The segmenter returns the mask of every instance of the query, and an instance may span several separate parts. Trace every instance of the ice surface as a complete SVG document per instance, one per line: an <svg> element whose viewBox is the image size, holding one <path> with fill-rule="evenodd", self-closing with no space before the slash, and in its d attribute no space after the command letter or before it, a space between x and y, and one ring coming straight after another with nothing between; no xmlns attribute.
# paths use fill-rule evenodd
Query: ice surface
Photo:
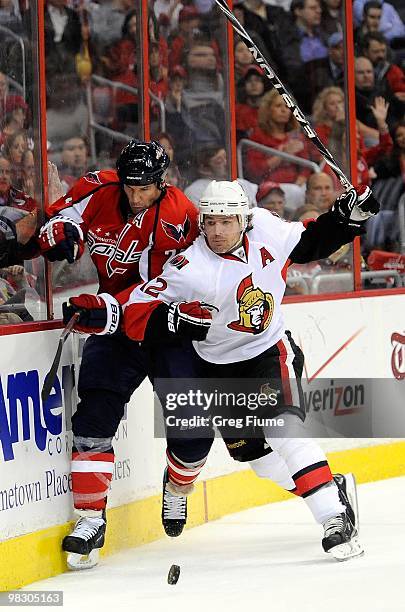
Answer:
<svg viewBox="0 0 405 612"><path fill-rule="evenodd" d="M339 563L321 550L322 528L314 523L303 501L299 499L262 506L238 513L187 531L179 538L172 540L168 538L103 559L98 567L91 570L66 574L30 585L27 589L61 589L64 593L64 611L74 612L127 610L143 612L214 612L270 610L280 612L385 612L405 610L405 477L359 485L361 537L366 553L364 557ZM167 574L172 563L181 565L181 574L177 585L167 585Z"/></svg>

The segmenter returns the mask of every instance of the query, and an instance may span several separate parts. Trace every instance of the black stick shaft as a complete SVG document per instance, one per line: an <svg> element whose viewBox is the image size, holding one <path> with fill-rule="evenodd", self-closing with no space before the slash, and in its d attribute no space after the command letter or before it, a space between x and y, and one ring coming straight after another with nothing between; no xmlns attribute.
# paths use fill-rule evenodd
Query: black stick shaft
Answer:
<svg viewBox="0 0 405 612"><path fill-rule="evenodd" d="M214 0L218 6L225 15L237 33L247 41L247 45L255 60L275 89L278 91L287 107L291 110L293 115L296 119L304 132L321 154L346 190L354 187L338 165L330 152L319 138L316 132L304 115L291 95L275 73L267 60L253 41L249 34L228 7L224 0Z"/></svg>
<svg viewBox="0 0 405 612"><path fill-rule="evenodd" d="M63 346L66 340L71 332L73 328L80 316L80 312L76 312L71 318L67 324L62 332L58 342L58 347L51 367L45 379L41 392L41 398L43 403L47 400L49 396L52 389L56 374L59 366L62 353Z"/></svg>

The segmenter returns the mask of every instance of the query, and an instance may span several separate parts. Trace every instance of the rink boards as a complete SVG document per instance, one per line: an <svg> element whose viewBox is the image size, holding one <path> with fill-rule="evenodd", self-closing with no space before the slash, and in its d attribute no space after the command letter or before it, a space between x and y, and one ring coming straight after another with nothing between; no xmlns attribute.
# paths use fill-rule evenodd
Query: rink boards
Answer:
<svg viewBox="0 0 405 612"><path fill-rule="evenodd" d="M0 336L1 385L0 390L0 590L11 589L65 571L65 560L60 548L60 541L70 528L71 508L69 453L71 438L70 417L75 408L75 374L78 370L80 347L76 336L66 343L51 400L43 407L40 400L40 389L53 358L60 329ZM405 332L404 315L405 293L395 295L292 303L283 305L287 326L306 354L306 379L347 377L395 379L405 386ZM160 520L160 494L165 445L164 440L154 438L153 399L149 383L144 383L131 400L115 438L116 462L109 500L109 523L107 544L103 552L109 554L122 548L148 542L163 536ZM242 465L232 462L220 441L216 440L196 492L190 499L189 527L251 506L287 499L288 494L268 482L261 481ZM338 439L322 440L335 471L354 471L360 482L405 475L405 443L397 439L376 438ZM357 415L342 405L341 418L349 422ZM314 402L312 410L320 410Z"/></svg>

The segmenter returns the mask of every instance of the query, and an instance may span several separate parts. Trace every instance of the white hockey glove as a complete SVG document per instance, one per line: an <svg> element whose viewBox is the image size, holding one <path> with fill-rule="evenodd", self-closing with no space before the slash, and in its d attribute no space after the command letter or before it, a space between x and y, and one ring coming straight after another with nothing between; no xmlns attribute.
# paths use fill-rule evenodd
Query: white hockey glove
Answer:
<svg viewBox="0 0 405 612"><path fill-rule="evenodd" d="M337 215L341 223L346 223L350 226L356 227L360 227L371 217L375 215L380 211L380 203L375 199L371 190L368 186L360 185L359 187L350 189L346 192L338 197L332 207L332 211Z"/></svg>

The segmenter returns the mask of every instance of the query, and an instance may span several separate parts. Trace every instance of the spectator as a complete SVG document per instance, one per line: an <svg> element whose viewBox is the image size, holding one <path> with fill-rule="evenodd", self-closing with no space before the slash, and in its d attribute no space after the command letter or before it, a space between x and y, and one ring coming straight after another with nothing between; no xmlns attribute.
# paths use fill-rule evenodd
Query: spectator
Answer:
<svg viewBox="0 0 405 612"><path fill-rule="evenodd" d="M11 0L1 0L0 5L0 25L12 31L17 34L22 34L22 29L21 16L18 2Z"/></svg>
<svg viewBox="0 0 405 612"><path fill-rule="evenodd" d="M33 198L35 197L35 171L34 156L32 150L28 149L23 153L22 162L22 191L26 194Z"/></svg>
<svg viewBox="0 0 405 612"><path fill-rule="evenodd" d="M81 24L77 13L67 6L67 0L47 0L45 8L45 41L46 63L47 72L49 76L59 73L75 73L75 55L80 52L81 38Z"/></svg>
<svg viewBox="0 0 405 612"><path fill-rule="evenodd" d="M398 13L391 4L382 0L380 4L382 10L379 28L379 31L390 41L396 38L405 36L405 27ZM363 10L367 0L354 0L353 7L353 12L356 26L358 26L362 23Z"/></svg>
<svg viewBox="0 0 405 612"><path fill-rule="evenodd" d="M0 156L0 207L7 207L16 208L28 212L33 212L36 214L38 207L34 199L12 185L12 165L9 159L3 156Z"/></svg>
<svg viewBox="0 0 405 612"><path fill-rule="evenodd" d="M0 123L2 123L4 119L6 114L11 112L14 109L20 107L28 109L24 99L20 95L11 93L9 91L9 83L7 75L3 72L0 71Z"/></svg>
<svg viewBox="0 0 405 612"><path fill-rule="evenodd" d="M79 52L75 55L75 62L76 72L83 84L88 82L93 72L97 70L97 64L99 59L99 55L92 38L92 34L90 22L90 15L88 11L84 9L80 10L81 30L81 44Z"/></svg>
<svg viewBox="0 0 405 612"><path fill-rule="evenodd" d="M37 212L37 206L34 200L22 192L14 188L11 183L11 165L8 159L0 156L0 268L11 265L20 264L26 259L34 257L38 251L37 244L33 236L36 230Z"/></svg>
<svg viewBox="0 0 405 612"><path fill-rule="evenodd" d="M403 191L405 191L405 120L403 120L395 125L392 131L394 144L392 153L379 158L375 163L375 171L378 178L384 179L392 177L402 177L403 183Z"/></svg>
<svg viewBox="0 0 405 612"><path fill-rule="evenodd" d="M324 144L327 146L330 134L333 126L335 122L343 120L344 116L344 109L345 102L343 90L337 87L327 87L320 92L314 102L312 113L312 119L318 135Z"/></svg>
<svg viewBox="0 0 405 612"><path fill-rule="evenodd" d="M308 98L308 86L306 79L307 64L316 60L327 58L326 35L320 31L321 15L321 6L319 0L293 0L291 4L291 14L294 22L282 31L282 49L283 61L287 71L287 79L300 105L305 110L310 112L311 102Z"/></svg>
<svg viewBox="0 0 405 612"><path fill-rule="evenodd" d="M251 134L250 139L264 145L295 156L301 157L308 160L310 156L308 144L298 127L297 122L276 90L271 90L264 95L260 104L258 116L258 125ZM266 179L280 183L282 188L286 192L287 207L294 209L303 204L304 198L304 187L310 172L308 168L283 159L277 155L270 155L252 148L247 151L247 167L249 179L259 183Z"/></svg>
<svg viewBox="0 0 405 612"><path fill-rule="evenodd" d="M156 140L163 146L167 153L170 159L170 165L166 177L166 181L170 184L175 186L183 190L184 184L184 180L181 175L180 171L177 165L175 158L175 152L172 138L168 133L162 132L157 136Z"/></svg>
<svg viewBox="0 0 405 612"><path fill-rule="evenodd" d="M240 22L250 34L260 49L264 50L271 64L276 68L276 62L273 56L272 52L274 44L268 33L266 21L265 21L259 16L247 9L242 0L238 0L233 3L233 11L235 15ZM278 32L277 34L277 41L278 39Z"/></svg>
<svg viewBox="0 0 405 612"><path fill-rule="evenodd" d="M393 145L386 120L388 111L388 105L383 97L376 97L371 108L374 117L378 128L379 140L377 145L370 147L366 147L360 132L359 121L356 125L357 163L358 180L359 184L370 184L372 178L374 178L374 171L370 171L370 167L374 165L380 157L390 154ZM332 154L337 160L341 162L342 167L345 171L349 170L348 160L346 158L346 137L345 120L337 121L333 127L330 135L329 144L329 148Z"/></svg>
<svg viewBox="0 0 405 612"><path fill-rule="evenodd" d="M178 26L179 13L183 7L181 0L155 0L153 7L155 17L163 29L163 34L167 37L173 31L177 30Z"/></svg>
<svg viewBox="0 0 405 612"><path fill-rule="evenodd" d="M65 183L64 187L64 191L68 191L79 178L85 174L88 169L88 149L86 141L83 137L73 137L64 141L62 149L61 159L60 176L62 183Z"/></svg>
<svg viewBox="0 0 405 612"><path fill-rule="evenodd" d="M288 267L287 272L287 295L306 294L311 293L310 289L313 278L322 271L321 261L315 261L304 264L293 264ZM292 221L300 221L304 224L310 220L315 220L324 212L311 204L305 204L305 205L296 210ZM315 176L319 175L311 175Z"/></svg>
<svg viewBox="0 0 405 612"><path fill-rule="evenodd" d="M336 32L341 32L341 25L343 21L342 6L342 0L321 0L321 7L322 11L321 22L321 30L328 36Z"/></svg>
<svg viewBox="0 0 405 612"><path fill-rule="evenodd" d="M0 146L4 144L6 138L14 134L18 131L22 130L25 124L25 119L26 115L24 109L20 108L16 108L11 112L6 114L1 124L0 141Z"/></svg>
<svg viewBox="0 0 405 612"><path fill-rule="evenodd" d="M172 136L176 153L177 162L183 173L190 169L191 159L193 152L193 133L191 127L187 124L188 119L187 110L184 101L184 88L187 78L187 74L185 70L182 66L176 66L169 72L169 91L165 101L167 127L168 131Z"/></svg>
<svg viewBox="0 0 405 612"><path fill-rule="evenodd" d="M389 111L387 119L389 126L397 121L403 116L405 105L401 101L394 97L392 92L387 82L381 82L377 85L375 81L373 66L370 60L364 57L357 57L355 61L356 108L357 119L363 124L360 128L367 145L378 143L377 123L372 110L372 105L377 97L384 97L389 104Z"/></svg>
<svg viewBox="0 0 405 612"><path fill-rule="evenodd" d="M187 84L182 93L182 101L183 105L182 116L184 122L188 127L188 132L192 138L191 154L201 147L206 147L215 143L225 143L226 120L223 106L224 94L224 88L222 76L218 73L216 54L210 42L203 39L193 42L186 57L186 65L188 77Z"/></svg>
<svg viewBox="0 0 405 612"><path fill-rule="evenodd" d="M133 0L101 0L98 2L92 2L88 3L87 8L91 16L92 31L94 34L95 41L101 52L107 47L111 45L120 38L123 25L127 14L134 6Z"/></svg>
<svg viewBox="0 0 405 612"><path fill-rule="evenodd" d="M251 64L246 68L244 73L238 84L238 102L235 108L237 136L238 140L243 137L249 137L250 132L257 126L258 112L260 102L265 92L268 88L268 80L261 69L257 65Z"/></svg>
<svg viewBox="0 0 405 612"><path fill-rule="evenodd" d="M361 23L355 30L354 37L356 44L357 55L359 55L361 48L362 50L364 37L368 33L379 31L382 9L381 4L379 0L370 0L364 4L363 11L363 18Z"/></svg>
<svg viewBox="0 0 405 612"><path fill-rule="evenodd" d="M159 98L164 99L168 93L168 89L167 68L164 67L161 61L159 51L159 45L156 41L149 44L149 58L150 80L150 88L153 94Z"/></svg>
<svg viewBox="0 0 405 612"><path fill-rule="evenodd" d="M196 160L197 176L196 180L186 188L185 193L188 198L197 205L200 197L208 185L213 180L226 180L228 173L228 165L226 151L221 145L214 145L206 148L203 148L197 152ZM256 198L257 186L244 179L237 179L245 190L249 198L251 205L256 206Z"/></svg>
<svg viewBox="0 0 405 612"><path fill-rule="evenodd" d="M403 70L398 66L388 61L388 46L386 40L382 34L378 32L373 32L366 35L363 39L363 50L364 56L370 60L374 68L375 80L376 84L386 90L385 81L388 85L388 88L392 91L394 96L403 103L405 102L405 76Z"/></svg>
<svg viewBox="0 0 405 612"><path fill-rule="evenodd" d="M310 219L316 220L322 212L319 208L311 204L304 204L303 206L296 210L292 220L295 221L304 221ZM314 174L310 176L315 176Z"/></svg>
<svg viewBox="0 0 405 612"><path fill-rule="evenodd" d="M243 40L235 37L234 52L234 64L235 82L239 81L243 76L246 72L247 68L251 65L253 61L253 57L246 44Z"/></svg>
<svg viewBox="0 0 405 612"><path fill-rule="evenodd" d="M11 105L6 101L6 111L10 113L12 119L17 129L17 130L21 130L27 127L26 123L27 119L27 113L28 107L26 103L20 103L16 102Z"/></svg>
<svg viewBox="0 0 405 612"><path fill-rule="evenodd" d="M160 61L165 71L165 76L166 78L168 73L169 59L169 50L167 41L164 36L161 35L160 31L160 27L158 22L154 13L150 11L148 18L148 23L149 43L157 43L159 46L159 51Z"/></svg>
<svg viewBox="0 0 405 612"><path fill-rule="evenodd" d="M328 211L334 202L337 196L334 185L334 181L330 175L323 172L312 174L308 179L306 187L305 200L305 207L312 207L319 210L323 213Z"/></svg>
<svg viewBox="0 0 405 612"><path fill-rule="evenodd" d="M186 59L185 63L188 76L187 85L184 93L188 98L192 98L200 97L213 99L223 107L224 87L223 80L219 70L217 56L212 41L202 38L200 39L195 39L191 45L189 50L186 54Z"/></svg>
<svg viewBox="0 0 405 612"><path fill-rule="evenodd" d="M26 132L22 130L12 134L6 138L2 150L5 157L10 161L12 170L11 179L13 185L20 187L22 186L23 173L22 166L23 153L28 149L28 141Z"/></svg>
<svg viewBox="0 0 405 612"><path fill-rule="evenodd" d="M189 48L198 32L199 32L201 20L199 11L192 5L185 6L180 10L178 18L178 32L172 38L169 44L169 67L172 68L176 65L181 65L183 53L185 49Z"/></svg>
<svg viewBox="0 0 405 612"><path fill-rule="evenodd" d="M135 89L138 88L136 37L136 26L137 20L136 11L130 11L122 23L122 37L114 41L114 43L106 47L101 57L101 61L105 77L115 82L121 83ZM129 123L131 130L138 121L138 98L137 93L117 88L108 90L108 101L103 102L108 109L103 121L113 129L124 132Z"/></svg>
<svg viewBox="0 0 405 612"><path fill-rule="evenodd" d="M284 9L278 6L274 6L262 0L244 0L238 5L238 12L242 14L242 23L251 35L261 38L257 42L263 41L267 52L266 56L277 73L281 78L285 78L285 69L281 52L283 43L281 36L281 31L289 28L290 21ZM263 48L260 44L258 48Z"/></svg>
<svg viewBox="0 0 405 612"><path fill-rule="evenodd" d="M63 142L68 139L75 136L86 137L89 123L88 110L81 97L82 91L80 81L77 75L73 74L64 75L60 74L55 74L49 84L50 90L47 108L47 137L50 142L52 152L58 152L62 150Z"/></svg>
<svg viewBox="0 0 405 612"><path fill-rule="evenodd" d="M305 73L305 78L307 91L308 101L313 103L317 94L325 88L333 86L344 87L344 57L343 36L342 32L335 32L328 37L328 57L319 59L307 63Z"/></svg>
<svg viewBox="0 0 405 612"><path fill-rule="evenodd" d="M285 216L285 193L279 184L271 181L264 181L259 187L256 195L257 205L258 207L263 208L277 214L283 219Z"/></svg>

